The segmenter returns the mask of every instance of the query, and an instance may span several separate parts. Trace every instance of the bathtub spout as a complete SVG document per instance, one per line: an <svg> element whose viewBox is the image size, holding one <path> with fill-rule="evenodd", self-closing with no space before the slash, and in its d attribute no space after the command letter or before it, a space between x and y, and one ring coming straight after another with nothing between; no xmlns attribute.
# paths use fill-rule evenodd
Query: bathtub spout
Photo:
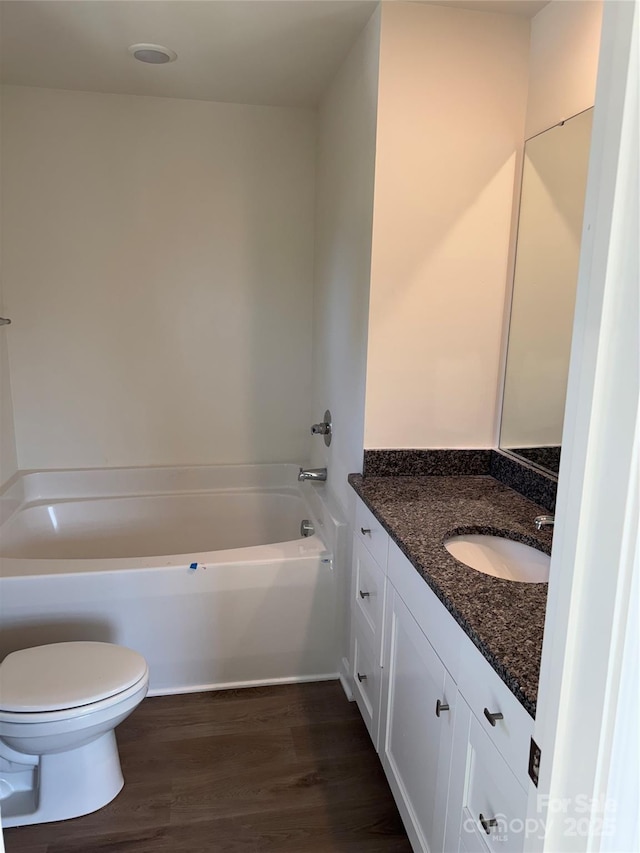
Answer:
<svg viewBox="0 0 640 853"><path fill-rule="evenodd" d="M327 468L307 469L300 468L298 476L298 481L303 481L307 480L314 481L326 481L327 477Z"/></svg>

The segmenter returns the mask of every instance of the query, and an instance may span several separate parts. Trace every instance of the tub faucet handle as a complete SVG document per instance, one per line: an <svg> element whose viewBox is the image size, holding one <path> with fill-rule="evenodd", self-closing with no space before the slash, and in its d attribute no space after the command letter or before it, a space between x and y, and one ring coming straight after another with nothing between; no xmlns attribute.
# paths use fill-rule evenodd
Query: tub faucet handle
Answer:
<svg viewBox="0 0 640 853"><path fill-rule="evenodd" d="M324 422L319 423L311 425L311 435L324 435L330 433L330 425Z"/></svg>
<svg viewBox="0 0 640 853"><path fill-rule="evenodd" d="M324 442L327 447L331 445L332 429L332 418L330 410L326 410L324 414L324 421L311 425L311 435L320 435L324 436Z"/></svg>

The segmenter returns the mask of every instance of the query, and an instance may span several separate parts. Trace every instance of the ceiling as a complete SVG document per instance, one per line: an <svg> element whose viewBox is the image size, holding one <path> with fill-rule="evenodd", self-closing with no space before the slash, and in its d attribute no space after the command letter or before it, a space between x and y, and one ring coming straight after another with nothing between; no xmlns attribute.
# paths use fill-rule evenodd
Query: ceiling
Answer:
<svg viewBox="0 0 640 853"><path fill-rule="evenodd" d="M550 2L550 0L421 0L432 5L448 6L478 11L509 14L530 19Z"/></svg>
<svg viewBox="0 0 640 853"><path fill-rule="evenodd" d="M0 5L0 80L10 84L77 90L283 106L315 106L354 41L378 4L371 0L149 0L1 0ZM531 16L547 3L542 0L430 0L437 4ZM127 52L128 45L141 42L162 44L178 52L177 62L158 66L136 62Z"/></svg>
<svg viewBox="0 0 640 853"><path fill-rule="evenodd" d="M200 3L196 0L3 0L0 6L0 74L3 83L66 89L285 106L314 106L377 5L365 0L306 0L302 2L274 2L267 0L220 0ZM179 54L176 62L158 66L140 64L126 52L129 45L140 42L157 43L171 48Z"/></svg>

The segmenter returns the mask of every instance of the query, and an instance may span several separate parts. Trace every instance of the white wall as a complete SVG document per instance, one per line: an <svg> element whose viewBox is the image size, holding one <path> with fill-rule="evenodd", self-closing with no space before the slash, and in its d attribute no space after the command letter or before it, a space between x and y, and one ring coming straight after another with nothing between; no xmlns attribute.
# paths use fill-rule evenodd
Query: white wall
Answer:
<svg viewBox="0 0 640 853"><path fill-rule="evenodd" d="M526 126L526 139L594 105L602 16L602 1L597 0L553 0L532 19L529 85Z"/></svg>
<svg viewBox="0 0 640 853"><path fill-rule="evenodd" d="M327 449L321 437L312 438L312 457L316 465L329 465L328 486L345 511L349 507L352 493L347 483L347 473L362 470L367 333L371 252L375 154L377 90L380 12L374 15L354 46L324 97L320 107L317 170L316 246L314 316L314 353L313 420L320 421L326 408L332 411L334 426L331 448Z"/></svg>
<svg viewBox="0 0 640 853"><path fill-rule="evenodd" d="M19 466L30 468L294 461L308 457L310 410L315 144L315 116L313 111L155 98L7 87L3 93L3 250L5 309L11 315L10 361Z"/></svg>
<svg viewBox="0 0 640 853"><path fill-rule="evenodd" d="M366 448L490 447L494 445L496 399L500 370L500 354L516 156L523 142L527 87L529 22L518 17L409 3L383 4L382 16L373 243L365 429Z"/></svg>
<svg viewBox="0 0 640 853"><path fill-rule="evenodd" d="M330 449L319 436L311 438L312 460L315 465L328 467L327 490L347 520L352 520L355 504L355 494L348 485L347 474L362 470L365 390L374 181L380 14L377 10L358 38L325 95L319 109L318 141L313 358L313 420L320 421L326 408L332 411L334 428ZM340 672L348 681L350 558L351 544L348 540L343 555L337 555L339 613L336 623L338 632L337 643L342 659L338 664Z"/></svg>

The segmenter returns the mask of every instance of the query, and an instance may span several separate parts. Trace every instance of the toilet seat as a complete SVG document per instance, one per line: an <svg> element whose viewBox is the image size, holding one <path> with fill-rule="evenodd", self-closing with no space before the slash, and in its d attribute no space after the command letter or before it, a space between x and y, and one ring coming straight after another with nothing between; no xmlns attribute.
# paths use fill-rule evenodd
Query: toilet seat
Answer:
<svg viewBox="0 0 640 853"><path fill-rule="evenodd" d="M143 690L145 695L148 687L148 672L140 680L123 692L116 694L94 703L85 704L81 706L54 711L32 712L15 712L0 710L0 727L4 724L12 724L17 723L23 725L42 723L64 723L68 721L84 717L94 716L100 712L106 711L127 700Z"/></svg>
<svg viewBox="0 0 640 853"><path fill-rule="evenodd" d="M21 650L8 655L0 665L0 721L44 722L48 720L67 719L112 706L138 691L148 681L148 668L144 658L132 649L105 643L89 642L72 642L47 645Z"/></svg>

